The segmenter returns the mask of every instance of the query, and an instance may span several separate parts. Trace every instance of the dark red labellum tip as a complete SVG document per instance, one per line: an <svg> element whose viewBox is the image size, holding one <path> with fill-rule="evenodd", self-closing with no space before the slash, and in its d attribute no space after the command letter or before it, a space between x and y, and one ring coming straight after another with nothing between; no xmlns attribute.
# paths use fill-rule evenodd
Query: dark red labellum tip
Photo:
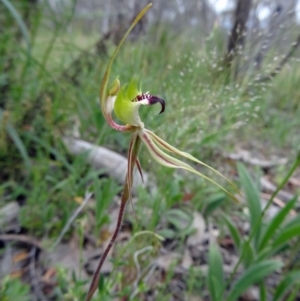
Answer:
<svg viewBox="0 0 300 301"><path fill-rule="evenodd" d="M149 99L149 104L152 105L158 103L162 104L161 105L161 110L159 114L163 113L165 109L165 101L163 99L156 96L152 96L152 94Z"/></svg>

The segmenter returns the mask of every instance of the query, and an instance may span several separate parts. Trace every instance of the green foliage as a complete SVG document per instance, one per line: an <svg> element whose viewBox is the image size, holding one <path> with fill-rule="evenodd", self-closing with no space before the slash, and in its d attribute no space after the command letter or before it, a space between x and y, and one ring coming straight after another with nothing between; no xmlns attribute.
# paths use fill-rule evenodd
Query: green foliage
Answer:
<svg viewBox="0 0 300 301"><path fill-rule="evenodd" d="M228 301L234 301L244 292L252 285L262 280L267 276L273 272L274 272L282 267L282 262L275 260L266 260L252 264L250 268L247 269L239 279L235 282L233 284L226 299Z"/></svg>
<svg viewBox="0 0 300 301"><path fill-rule="evenodd" d="M202 205L202 213L204 216L208 216L212 215L214 211L221 207L221 205L223 205L226 199L226 195L224 193L216 192L218 193L213 193L203 200Z"/></svg>
<svg viewBox="0 0 300 301"><path fill-rule="evenodd" d="M275 271L289 264L282 261L270 259L271 256L279 255L281 251L290 254L299 251L299 247L296 243L295 248L290 246L290 242L299 235L300 225L299 217L295 217L287 222L285 222L289 213L296 206L297 197L290 201L278 212L274 218L270 220L266 220L262 211L260 201L259 192L245 167L239 163L238 169L241 182L246 194L249 211L250 229L249 239L241 236L232 221L228 216L224 216L224 220L239 253L239 263L243 263L245 270L233 284L225 300L235 301L249 286L260 282L260 290L261 300L266 299L267 292L264 284L263 279ZM289 283L297 283L296 277L299 273L297 266L294 270L282 275L281 281L274 293L274 298L279 301L292 287ZM292 172L287 172L289 177ZM298 159L294 162L298 165ZM294 164L290 170L294 170ZM287 181L287 176L283 181ZM260 236L255 235L260 232ZM236 265L234 273L238 266Z"/></svg>
<svg viewBox="0 0 300 301"><path fill-rule="evenodd" d="M286 274L277 287L274 294L274 301L285 300L285 298L288 292L297 284L299 284L300 275L300 271L299 270L297 271L292 271Z"/></svg>
<svg viewBox="0 0 300 301"><path fill-rule="evenodd" d="M167 211L166 211L164 215L164 217L169 225L169 227L165 227L165 228L159 231L159 234L168 239L179 239L182 241L190 234L193 232L192 221L192 219L190 215L183 210L179 209L171 209Z"/></svg>
<svg viewBox="0 0 300 301"><path fill-rule="evenodd" d="M11 1L7 0L1 0L1 1L8 10L10 12L20 28L21 31L23 35L25 42L26 42L28 51L30 51L31 45L31 43L27 28L27 27L23 20L18 11L14 6Z"/></svg>
<svg viewBox="0 0 300 301"><path fill-rule="evenodd" d="M95 210L96 228L95 230L97 234L103 225L109 222L109 217L106 213L106 210L111 202L112 202L114 196L117 195L120 190L120 189L114 180L110 179L102 181L101 185L99 185L99 180L98 178L94 178L94 189L96 201Z"/></svg>
<svg viewBox="0 0 300 301"><path fill-rule="evenodd" d="M253 181L243 165L242 164L238 164L237 166L240 180L241 184L244 189L249 210L250 218L250 222L251 228L254 232L257 228L257 224L260 223L261 215L261 204L259 192ZM260 233L258 228L257 232L253 234L254 236L254 242L256 245L259 238Z"/></svg>
<svg viewBox="0 0 300 301"><path fill-rule="evenodd" d="M9 276L3 279L2 280L0 286L0 299L4 301L8 301L12 300L19 301L29 301L31 300L30 293L30 286L23 283L18 279L11 279Z"/></svg>
<svg viewBox="0 0 300 301"><path fill-rule="evenodd" d="M297 199L295 196L295 198L287 203L283 209L279 211L277 215L268 223L261 237L259 246L259 250L261 250L265 248L270 240L275 234L280 227L284 220L287 216L292 208L294 208L294 207L296 203Z"/></svg>
<svg viewBox="0 0 300 301"><path fill-rule="evenodd" d="M75 157L68 154L61 140L62 135L72 135L76 123L83 139L111 148L125 155L128 137L107 128L100 110L97 98L99 79L103 74L107 58L96 54L90 47L99 37L94 34L83 36L75 26L73 32L67 31L67 19L60 23L55 15L44 15L40 10L30 16L32 22L30 28L22 18L22 7L12 5L12 1L2 0L1 18L5 16L5 28L0 37L0 205L16 200L22 205L20 218L21 226L38 239L55 240L79 204L75 200L84 196L87 189L95 194L95 203L80 214L85 217L92 215L97 225L95 234L108 222L107 209L112 199L119 191L113 180L104 178L104 171L94 171L86 163L86 155ZM261 141L270 154L278 151L290 159L300 145L299 64L294 60L288 69L283 69L271 84L254 83L252 79L259 75L250 70L236 82L230 81L219 63L224 47L221 28L216 28L204 45L200 45L198 40L192 41L189 34L175 35L168 30L154 31L144 39L126 43L112 71L113 76L119 74L123 82L128 82L134 74L142 78L144 88L151 87L150 93L162 96L166 101L165 116L153 114L160 109L153 107L148 110L141 109L142 120L158 132L163 132L162 138L182 149L186 149L198 158L213 165L217 170L225 164L220 155L250 141L255 149L257 141ZM140 231L139 227L158 232L167 239L178 241L180 251L185 239L193 230L191 226L191 211L200 211L206 219L213 220L220 227L225 224L234 242L239 258L244 269L241 274L234 273L230 278L222 271L222 257L216 245L212 246L209 255L209 276L206 280L199 270L191 268L186 276L189 293L201 294L208 288L213 300L235 300L251 285L260 285L261 301L266 294L273 296L274 300L291 300L299 287L299 262L295 255L299 250L300 216L290 217L288 212L297 206L297 198L288 202L271 221L262 216L259 189L244 166L238 165L239 180L245 192L250 223L250 238L242 235L230 214L238 209L228 201L226 195L215 188L209 189L204 181L153 165L142 149L141 156L142 165L151 173L156 174L157 194L151 194L144 190L139 194L135 208L140 225L136 225L134 215L130 216L135 231ZM57 300L82 300L85 292L85 284L75 277L70 281L66 271L58 270ZM28 300L29 287L18 280L7 279L1 282L0 300ZM100 281L101 291L95 300L111 300L113 287L120 285L123 276L118 270ZM170 300L168 285L174 275L174 269L169 269L165 283L157 287L157 300ZM278 286L272 291L262 283L266 278L283 265ZM143 278L138 285L139 292L150 290ZM281 178L287 166L274 170L277 178ZM182 204L187 191L193 195L192 200ZM116 268L124 266L124 258L114 261ZM85 59L77 65L72 64L83 52ZM279 262L271 258L282 256L291 260ZM125 258L136 250L136 245L129 248ZM72 233L75 223L64 238L68 239ZM220 210L224 210L223 219L219 218ZM107 51L113 50L108 42ZM127 291L134 287L131 283Z"/></svg>
<svg viewBox="0 0 300 301"><path fill-rule="evenodd" d="M214 301L223 300L222 293L225 288L225 281L223 273L223 264L222 257L218 248L215 244L210 247L209 256L209 271L207 280L208 282L208 287L210 294L212 300Z"/></svg>

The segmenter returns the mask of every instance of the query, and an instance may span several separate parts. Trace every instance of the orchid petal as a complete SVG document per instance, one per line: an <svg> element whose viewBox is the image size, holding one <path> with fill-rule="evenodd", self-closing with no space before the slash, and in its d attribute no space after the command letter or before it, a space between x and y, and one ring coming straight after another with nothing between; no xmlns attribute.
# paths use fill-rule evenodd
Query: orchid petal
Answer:
<svg viewBox="0 0 300 301"><path fill-rule="evenodd" d="M138 160L138 154L141 147L141 140L138 134L138 132L135 132L132 136L128 153L128 158L127 176L128 189L130 194L131 192L132 185L133 181L133 173L134 167L136 164L143 180L143 177L140 164Z"/></svg>
<svg viewBox="0 0 300 301"><path fill-rule="evenodd" d="M238 202L238 201L234 195L233 195L223 187L210 178L199 172L189 165L167 154L160 149L155 143L152 139L149 133L151 131L145 130L140 130L139 135L142 140L146 146L151 156L159 163L164 166L172 168L179 168L184 169L193 173L203 178L217 186L236 201Z"/></svg>
<svg viewBox="0 0 300 301"><path fill-rule="evenodd" d="M138 158L137 158L136 162L137 168L141 177L143 184L145 184L144 177L143 179L143 174L140 162Z"/></svg>
<svg viewBox="0 0 300 301"><path fill-rule="evenodd" d="M106 109L107 115L111 116L112 112L113 111L116 98L116 96L108 96L106 100Z"/></svg>
<svg viewBox="0 0 300 301"><path fill-rule="evenodd" d="M136 158L134 151L135 151L135 147L137 139L137 134L133 134L131 139L128 154L128 159L127 176L128 190L130 194L132 186L133 178L133 169L135 164Z"/></svg>

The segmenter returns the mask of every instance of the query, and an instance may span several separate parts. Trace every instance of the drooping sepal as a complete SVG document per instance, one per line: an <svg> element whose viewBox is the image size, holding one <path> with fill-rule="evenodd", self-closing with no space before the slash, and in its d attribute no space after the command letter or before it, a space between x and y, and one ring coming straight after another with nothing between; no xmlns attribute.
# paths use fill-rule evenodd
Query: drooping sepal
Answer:
<svg viewBox="0 0 300 301"><path fill-rule="evenodd" d="M152 157L160 164L167 167L171 168L175 168L184 169L193 173L201 177L217 186L232 198L238 202L237 198L231 193L226 189L216 182L210 178L201 173L188 164L185 163L171 156L163 151L162 149L175 154L180 155L186 158L194 161L209 168L219 175L220 175L224 178L225 177L209 166L198 160L189 154L178 150L170 145L150 131L146 129L139 130L139 135L141 139L144 143Z"/></svg>

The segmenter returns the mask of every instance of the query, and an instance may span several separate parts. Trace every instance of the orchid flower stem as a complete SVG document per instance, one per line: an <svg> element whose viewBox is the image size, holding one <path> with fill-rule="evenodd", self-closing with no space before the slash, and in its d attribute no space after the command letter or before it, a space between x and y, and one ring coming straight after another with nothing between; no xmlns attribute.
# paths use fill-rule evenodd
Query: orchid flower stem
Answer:
<svg viewBox="0 0 300 301"><path fill-rule="evenodd" d="M128 189L128 185L127 181L126 181L122 195L120 208L119 210L117 224L115 230L111 239L103 254L102 255L95 272L87 294L85 300L86 301L90 301L98 287L98 285L100 277L100 272L103 265L111 249L117 238L119 232L121 228L123 217L129 194Z"/></svg>
<svg viewBox="0 0 300 301"><path fill-rule="evenodd" d="M136 133L133 133L129 149L128 156L128 168L125 182L121 198L121 203L118 215L117 224L112 237L101 258L98 265L93 277L89 290L86 296L85 301L90 301L95 292L98 287L100 276L100 272L103 265L112 247L116 240L121 228L126 205L129 199L131 199L131 192L133 177L133 173L134 167L137 162L137 158L138 154L141 144L139 137Z"/></svg>

